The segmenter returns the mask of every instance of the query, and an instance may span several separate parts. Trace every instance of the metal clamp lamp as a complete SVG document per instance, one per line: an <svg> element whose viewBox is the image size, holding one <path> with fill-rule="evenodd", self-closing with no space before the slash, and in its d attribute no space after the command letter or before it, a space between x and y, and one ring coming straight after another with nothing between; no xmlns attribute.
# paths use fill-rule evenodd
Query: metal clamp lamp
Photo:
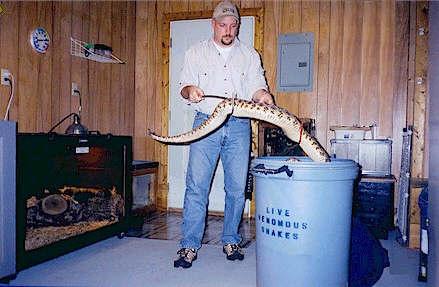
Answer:
<svg viewBox="0 0 439 287"><path fill-rule="evenodd" d="M54 126L50 129L49 133L51 132L68 118L73 115L73 123L69 125L65 131L65 134L70 135L81 135L88 134L88 130L85 126L81 124L80 115L82 108L82 104L80 92L77 90L74 91L79 94L79 114L74 113L70 113L70 114L66 116Z"/></svg>
<svg viewBox="0 0 439 287"><path fill-rule="evenodd" d="M70 113L70 114L66 116L54 126L50 129L49 133L51 132L62 123L67 119L73 115L73 123L66 128L65 134L70 135L79 135L88 134L88 130L85 126L81 124L79 115L75 113Z"/></svg>
<svg viewBox="0 0 439 287"><path fill-rule="evenodd" d="M70 125L68 127L65 132L65 134L72 135L72 134L75 135L87 134L88 133L88 129L83 125L81 124L79 115L75 113L73 116L73 123Z"/></svg>

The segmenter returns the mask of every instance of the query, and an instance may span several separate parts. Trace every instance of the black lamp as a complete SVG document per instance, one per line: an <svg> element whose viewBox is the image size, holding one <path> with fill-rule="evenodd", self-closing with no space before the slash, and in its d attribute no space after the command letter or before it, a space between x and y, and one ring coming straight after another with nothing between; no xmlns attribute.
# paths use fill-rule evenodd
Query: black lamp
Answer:
<svg viewBox="0 0 439 287"><path fill-rule="evenodd" d="M73 123L70 125L68 127L65 132L65 134L72 135L77 135L86 134L88 133L88 129L83 125L81 124L79 115L75 113L73 115Z"/></svg>
<svg viewBox="0 0 439 287"><path fill-rule="evenodd" d="M49 133L50 133L63 122L71 116L73 115L73 124L69 125L65 132L65 134L72 135L77 135L88 134L88 129L80 123L80 117L78 114L74 113L70 113L70 114L66 116L54 126L50 129Z"/></svg>
<svg viewBox="0 0 439 287"><path fill-rule="evenodd" d="M50 133L57 127L67 119L71 116L73 115L73 123L70 125L68 127L65 131L65 134L70 135L79 135L88 134L88 130L85 126L81 124L80 120L80 116L82 109L82 103L80 91L76 89L73 91L79 95L79 114L73 113L71 113L62 119L54 126L50 129L49 133Z"/></svg>

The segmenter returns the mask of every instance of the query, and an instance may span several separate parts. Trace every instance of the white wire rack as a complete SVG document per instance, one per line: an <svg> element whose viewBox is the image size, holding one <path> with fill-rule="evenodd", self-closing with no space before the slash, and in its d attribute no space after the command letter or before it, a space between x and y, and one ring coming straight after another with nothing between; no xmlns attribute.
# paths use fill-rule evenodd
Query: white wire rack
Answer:
<svg viewBox="0 0 439 287"><path fill-rule="evenodd" d="M125 62L121 60L112 54L108 55L110 56L105 56L95 53L92 49L88 49L85 47L86 43L75 39L71 38L71 55L81 57L86 59L104 63L124 64Z"/></svg>

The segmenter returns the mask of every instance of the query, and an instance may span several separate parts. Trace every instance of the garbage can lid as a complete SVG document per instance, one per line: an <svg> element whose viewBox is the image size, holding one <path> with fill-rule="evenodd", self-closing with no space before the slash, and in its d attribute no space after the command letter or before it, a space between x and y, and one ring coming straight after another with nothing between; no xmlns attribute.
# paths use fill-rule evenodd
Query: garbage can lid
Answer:
<svg viewBox="0 0 439 287"><path fill-rule="evenodd" d="M259 157L253 160L251 164L251 171L254 176L263 176L283 178L298 180L318 181L353 180L358 176L359 168L358 164L352 160L331 158L331 162L316 162L307 157L269 156L265 157Z"/></svg>

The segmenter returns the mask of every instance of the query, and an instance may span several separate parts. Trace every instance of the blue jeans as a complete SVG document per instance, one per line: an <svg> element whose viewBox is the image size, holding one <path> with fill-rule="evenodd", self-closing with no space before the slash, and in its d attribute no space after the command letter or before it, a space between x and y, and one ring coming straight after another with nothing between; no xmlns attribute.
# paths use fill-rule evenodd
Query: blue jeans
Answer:
<svg viewBox="0 0 439 287"><path fill-rule="evenodd" d="M242 239L238 233L238 229L242 215L245 201L245 189L248 167L250 148L250 120L230 117L224 125L206 137L191 144L186 179L186 189L184 201L183 221L182 228L183 238L180 242L181 247L200 249L205 227L205 220L209 193L215 169L220 157L224 170L225 204L222 243L238 244ZM208 115L198 112L195 117L193 127L197 127L208 118Z"/></svg>

